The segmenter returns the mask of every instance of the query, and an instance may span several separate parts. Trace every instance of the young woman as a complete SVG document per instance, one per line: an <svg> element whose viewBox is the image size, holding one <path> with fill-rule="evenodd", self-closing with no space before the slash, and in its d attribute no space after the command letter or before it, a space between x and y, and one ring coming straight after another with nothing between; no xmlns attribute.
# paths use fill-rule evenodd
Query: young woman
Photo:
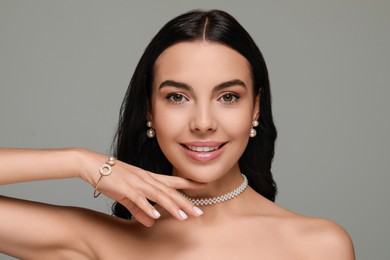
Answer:
<svg viewBox="0 0 390 260"><path fill-rule="evenodd" d="M35 150L0 149L0 183L4 184L36 180L79 177L92 185L95 197L102 193L117 201L113 207L114 217L80 208L64 207L0 197L0 252L25 259L277 259L354 259L352 243L348 235L340 226L327 220L305 217L282 208L274 203L276 187L270 171L276 133L272 118L268 74L264 60L259 50L249 35L234 18L222 11L194 11L180 16L167 23L153 39L143 54L132 78L122 106L120 120L115 142L115 158L82 149Z"/></svg>

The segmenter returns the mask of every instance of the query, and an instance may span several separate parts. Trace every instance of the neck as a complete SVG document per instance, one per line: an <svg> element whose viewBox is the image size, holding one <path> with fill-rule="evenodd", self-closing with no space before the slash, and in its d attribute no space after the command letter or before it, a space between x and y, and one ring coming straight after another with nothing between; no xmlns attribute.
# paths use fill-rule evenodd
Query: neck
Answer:
<svg viewBox="0 0 390 260"><path fill-rule="evenodd" d="M205 214L199 217L190 217L186 220L180 223L181 229L185 230L186 227L192 227L196 226L198 228L218 225L222 225L225 223L230 223L234 220L241 219L242 217L253 216L253 212L259 211L263 209L262 203L266 204L267 200L263 198L248 186L244 192L235 198L226 202L208 206L199 206ZM162 213L162 217L156 222L157 226L168 222L175 226L178 224L177 220L172 215L159 205L156 205L157 210Z"/></svg>
<svg viewBox="0 0 390 260"><path fill-rule="evenodd" d="M216 177L216 179L208 182L204 189L193 189L189 190L185 189L180 191L189 197L194 199L201 198L207 198L220 196L230 192L236 189L243 183L244 179L241 174L238 167L235 167L220 177ZM184 175L178 174L173 174L178 176L182 176Z"/></svg>
<svg viewBox="0 0 390 260"><path fill-rule="evenodd" d="M196 206L206 206L213 205L227 201L235 198L238 196L247 188L248 184L248 180L246 176L242 174L241 174L244 180L243 181L240 186L239 186L235 189L229 192L222 195L212 197L204 198L192 198L182 192L180 192L180 194L190 201Z"/></svg>

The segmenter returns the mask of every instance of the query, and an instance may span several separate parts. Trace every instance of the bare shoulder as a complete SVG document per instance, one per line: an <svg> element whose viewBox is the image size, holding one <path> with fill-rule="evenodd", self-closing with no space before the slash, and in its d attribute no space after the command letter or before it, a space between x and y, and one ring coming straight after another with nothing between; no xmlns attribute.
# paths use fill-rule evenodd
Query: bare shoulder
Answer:
<svg viewBox="0 0 390 260"><path fill-rule="evenodd" d="M297 239L297 245L309 255L311 259L335 259L333 260L342 259L354 259L354 251L352 241L345 229L336 223L325 219L321 219L302 216L299 216L293 221L298 224L296 225Z"/></svg>
<svg viewBox="0 0 390 260"><path fill-rule="evenodd" d="M130 225L126 225L126 221L95 211L74 207L52 205L24 200L11 198L0 196L0 202L2 210L0 216L0 252L23 259L27 258L36 259L66 258L67 259L95 259L104 253L100 242L105 240L105 244L109 244L117 239L115 232L118 231L118 234L124 234L124 229ZM130 231L125 237L130 240L133 238Z"/></svg>
<svg viewBox="0 0 390 260"><path fill-rule="evenodd" d="M139 238L136 236L141 232L139 230L145 229L142 225L135 221L126 220L99 212L83 208L71 207L67 207L65 211L68 216L67 219L74 230L77 230L77 234L90 250L89 254L93 253L93 258L100 259L108 259L114 257L111 259L121 259L124 255L135 254L139 251L136 246L139 244ZM103 240L105 246L102 247Z"/></svg>
<svg viewBox="0 0 390 260"><path fill-rule="evenodd" d="M292 242L297 253L304 259L332 259L334 260L341 259L345 260L350 259L355 259L352 240L347 232L343 227L336 223L326 219L309 217L297 214L287 210L281 209L282 213L279 218L283 224L280 226L287 232L283 232L288 240ZM300 254L304 251L304 255Z"/></svg>
<svg viewBox="0 0 390 260"><path fill-rule="evenodd" d="M105 237L105 239L114 240L123 233L129 238L132 238L131 234L134 232L128 232L130 229L135 231L140 224L134 221L125 220L117 217L100 212L84 208L74 207L67 207L64 210L68 216L69 222L81 232L85 234L88 240L94 240L93 237L95 237L98 241L101 237ZM90 236L92 232L94 236ZM122 237L119 239L123 239Z"/></svg>
<svg viewBox="0 0 390 260"><path fill-rule="evenodd" d="M336 223L325 219L309 217L301 215L282 207L275 203L264 199L260 197L258 204L261 203L262 207L257 207L251 204L247 208L252 210L256 209L255 219L256 223L251 225L259 226L256 239L260 239L265 234L269 240L275 241L274 245L278 248L277 253L285 252L283 257L290 259L329 259L336 260L341 259L346 260L351 259L355 259L353 245L351 238L344 228Z"/></svg>

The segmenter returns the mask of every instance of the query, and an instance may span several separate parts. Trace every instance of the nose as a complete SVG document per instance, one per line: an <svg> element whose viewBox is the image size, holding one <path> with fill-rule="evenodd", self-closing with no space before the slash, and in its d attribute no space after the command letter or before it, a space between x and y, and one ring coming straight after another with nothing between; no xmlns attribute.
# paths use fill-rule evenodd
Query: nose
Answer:
<svg viewBox="0 0 390 260"><path fill-rule="evenodd" d="M190 122L190 127L191 131L199 133L208 133L213 132L215 131L217 127L217 123L213 115L212 109L208 108L210 107L206 105L202 105L197 107L194 111L194 113L191 121Z"/></svg>

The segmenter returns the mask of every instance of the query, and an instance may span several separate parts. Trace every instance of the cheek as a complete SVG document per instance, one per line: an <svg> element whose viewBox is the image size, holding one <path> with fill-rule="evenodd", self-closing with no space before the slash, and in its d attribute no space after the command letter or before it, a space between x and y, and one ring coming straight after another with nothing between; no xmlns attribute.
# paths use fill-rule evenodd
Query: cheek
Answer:
<svg viewBox="0 0 390 260"><path fill-rule="evenodd" d="M164 106L156 103L153 111L154 126L159 142L165 142L169 139L173 139L181 133L182 133L186 126L188 128L188 113L184 109L177 107L172 107L168 109Z"/></svg>
<svg viewBox="0 0 390 260"><path fill-rule="evenodd" d="M216 114L218 118L218 124L219 128L224 130L228 135L237 138L241 137L246 138L249 134L251 126L252 115L248 111L250 109L244 109L236 110L232 109L230 112L222 111Z"/></svg>
<svg viewBox="0 0 390 260"><path fill-rule="evenodd" d="M167 107L165 103L160 101L155 101L153 108L153 122L156 133L160 143L166 143L174 140L181 135L189 130L189 124L193 114L196 113L196 109L189 104L183 105L171 106ZM222 106L219 104L210 107L210 117L217 122L217 135L221 131L230 136L236 139L241 138L246 139L249 135L252 121L253 107L249 103L238 107L232 107L230 108Z"/></svg>

